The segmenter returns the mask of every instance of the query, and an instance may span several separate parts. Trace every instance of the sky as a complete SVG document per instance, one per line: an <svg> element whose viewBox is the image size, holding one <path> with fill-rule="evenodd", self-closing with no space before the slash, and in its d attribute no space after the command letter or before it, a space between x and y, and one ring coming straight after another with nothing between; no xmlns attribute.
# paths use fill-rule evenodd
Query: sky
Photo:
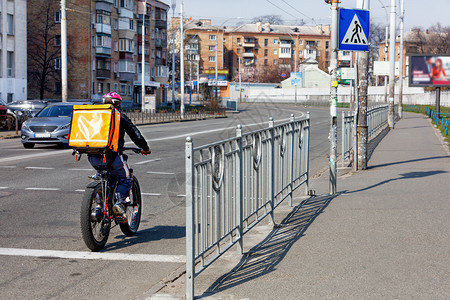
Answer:
<svg viewBox="0 0 450 300"><path fill-rule="evenodd" d="M324 24L330 24L331 18L330 5L325 3L324 0L207 0L183 0L184 17L196 19L205 18L212 19L212 25L221 25L224 21L226 25L235 25L236 22L242 21L246 23L250 23L252 18L264 15L280 15L286 24L290 24L296 20L303 20L307 25ZM412 27L419 26L425 29L439 22L444 26L450 26L450 0L404 0L405 10L405 30L410 30ZM371 21L385 25L386 21L386 12L389 20L391 0L370 0L370 7ZM347 8L355 8L356 4L356 0L341 0L340 7ZM176 3L175 15L179 17L181 0L161 0L167 4ZM400 0L396 0L397 6L397 13L399 13ZM170 10L168 15L172 16L172 10ZM231 19L239 17L243 19Z"/></svg>

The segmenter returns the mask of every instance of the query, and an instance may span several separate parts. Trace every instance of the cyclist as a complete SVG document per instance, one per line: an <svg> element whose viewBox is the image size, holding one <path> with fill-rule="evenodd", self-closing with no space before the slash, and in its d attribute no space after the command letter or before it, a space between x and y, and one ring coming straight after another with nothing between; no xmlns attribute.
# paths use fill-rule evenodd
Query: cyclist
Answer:
<svg viewBox="0 0 450 300"><path fill-rule="evenodd" d="M141 154L146 155L150 154L151 151L147 142L138 129L124 113L121 112L119 133L118 152L108 151L105 156L101 155L88 155L88 159L92 166L96 169L101 166L108 166L113 176L119 181L116 190L116 202L113 208L115 215L122 216L123 222L127 222L125 211L125 206L131 202L129 196L132 185L132 181L127 163L127 156L123 154L125 132L137 146L142 149ZM103 104L111 104L120 111L122 107L120 107L122 100L119 94L114 92L109 92L103 96Z"/></svg>

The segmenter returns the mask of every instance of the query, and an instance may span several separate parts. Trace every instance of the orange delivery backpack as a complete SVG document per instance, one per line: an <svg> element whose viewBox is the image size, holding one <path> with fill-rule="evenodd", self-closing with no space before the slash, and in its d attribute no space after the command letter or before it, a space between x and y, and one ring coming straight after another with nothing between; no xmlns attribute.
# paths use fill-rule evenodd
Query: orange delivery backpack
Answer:
<svg viewBox="0 0 450 300"><path fill-rule="evenodd" d="M104 104L100 105L74 105L73 108L69 139L69 146L73 148L80 153L95 154L99 155L104 154L108 151L117 152L118 148L120 121L120 112L110 104Z"/></svg>

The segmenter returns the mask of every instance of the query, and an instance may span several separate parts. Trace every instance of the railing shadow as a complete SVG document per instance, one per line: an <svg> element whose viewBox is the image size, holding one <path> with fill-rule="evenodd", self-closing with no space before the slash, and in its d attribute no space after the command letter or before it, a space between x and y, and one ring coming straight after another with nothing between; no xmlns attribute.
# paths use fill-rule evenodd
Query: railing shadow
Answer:
<svg viewBox="0 0 450 300"><path fill-rule="evenodd" d="M269 274L274 271L276 267L284 258L294 243L302 237L308 228L338 194L334 195L329 195L312 197L304 201L293 209L293 211L286 216L280 224L274 228L270 234L261 242L244 254L240 261L232 270L215 281L199 298L210 296L249 281Z"/></svg>

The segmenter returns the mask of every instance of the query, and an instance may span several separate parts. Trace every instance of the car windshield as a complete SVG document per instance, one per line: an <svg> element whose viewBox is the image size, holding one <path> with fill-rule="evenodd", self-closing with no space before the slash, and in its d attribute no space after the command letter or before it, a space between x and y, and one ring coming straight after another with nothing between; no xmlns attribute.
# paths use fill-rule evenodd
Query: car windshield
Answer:
<svg viewBox="0 0 450 300"><path fill-rule="evenodd" d="M71 116L72 112L72 106L68 105L58 105L54 106L48 106L41 110L36 116L37 117L67 117Z"/></svg>
<svg viewBox="0 0 450 300"><path fill-rule="evenodd" d="M6 106L6 104L2 98L0 98L0 105L2 105Z"/></svg>

